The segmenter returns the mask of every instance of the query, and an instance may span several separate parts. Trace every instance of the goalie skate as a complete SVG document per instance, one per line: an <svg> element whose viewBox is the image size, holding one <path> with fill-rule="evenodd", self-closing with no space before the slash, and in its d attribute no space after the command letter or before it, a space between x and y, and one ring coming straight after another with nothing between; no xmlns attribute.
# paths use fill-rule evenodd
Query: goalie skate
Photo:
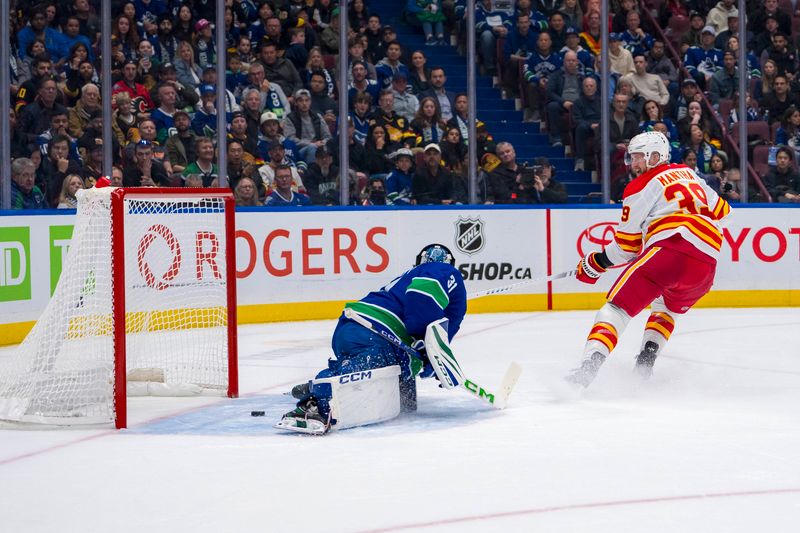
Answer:
<svg viewBox="0 0 800 533"><path fill-rule="evenodd" d="M316 402L309 400L283 416L280 421L275 424L274 428L290 431L315 435L324 435L330 430L330 420L325 420L319 412Z"/></svg>
<svg viewBox="0 0 800 533"><path fill-rule="evenodd" d="M579 385L585 388L594 380L599 370L606 358L606 356L599 352L595 352L590 356L584 359L579 367L571 371L571 373L564 378L567 382Z"/></svg>

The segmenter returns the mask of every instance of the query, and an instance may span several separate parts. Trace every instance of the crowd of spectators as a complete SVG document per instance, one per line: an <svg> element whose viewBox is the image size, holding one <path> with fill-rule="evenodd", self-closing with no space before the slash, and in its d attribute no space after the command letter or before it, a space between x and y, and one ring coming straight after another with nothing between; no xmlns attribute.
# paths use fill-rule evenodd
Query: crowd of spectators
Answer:
<svg viewBox="0 0 800 533"><path fill-rule="evenodd" d="M621 160L629 138L642 131L661 130L670 138L673 162L688 163L728 200L738 200L738 173L730 170L730 148L725 141L738 119L734 104L738 101L739 75L739 13L734 0L612 0L609 11L609 55L610 134L613 198L620 199L628 171ZM568 145L575 159L574 170L597 170L602 103L599 90L601 14L599 1L517 0L513 8L487 0L478 5L479 31L484 70L495 75L496 68L507 93L521 97L526 106L526 120L541 121L552 146ZM749 148L752 160L754 144L772 144L767 170L760 175L773 201L796 201L800 185L796 168L800 157L800 83L798 53L800 6L796 0L748 0L746 24L748 122L765 122L769 135L754 138ZM788 170L776 174L778 153L793 153Z"/></svg>
<svg viewBox="0 0 800 533"><path fill-rule="evenodd" d="M75 207L75 191L107 176L113 185L215 187L222 171L241 205L334 205L340 203L339 148L345 142L349 152L349 204L468 204L468 96L448 90L446 68L427 63L426 50L465 35L464 0L407 0L404 19L425 36L425 49L411 50L364 0L339 4L334 0L225 0L226 78L225 110L217 110L216 2L205 0L111 0L112 117L103 117L101 101L99 0L11 1L11 97L12 203L15 208ZM716 119L738 90L738 13L732 0L650 0L656 23L635 0L617 0L610 11L611 121L612 161L621 161L627 140L640 131L657 130L669 135L676 161L688 161L729 199L736 199L737 187L722 142L737 114L724 115L721 129ZM507 90L525 98L527 120L542 120L553 146L572 145L576 171L595 168L601 106L598 73L600 0L482 0L477 4L475 28L482 71L499 75ZM774 198L797 202L800 185L796 167L800 144L800 77L793 18L800 17L800 6L784 0L752 0L748 20L749 121L777 122L775 160L765 180ZM532 165L518 164L515 147L477 120L478 198L483 203L551 203L568 201L565 186L554 179L555 167L542 157ZM690 22L686 33L667 43L655 29L669 27L671 17L684 17ZM103 120L111 121L114 168L103 169ZM348 54L348 86L339 87L336 56ZM338 50L340 17L349 17L348 50ZM227 143L217 147L217 113L225 113ZM346 89L351 106L346 118L338 115L338 98ZM624 164L614 165L615 186L626 180ZM678 46L683 56L675 63L668 55L668 44ZM227 169L215 164L220 150L226 150ZM340 121L346 120L347 137L339 139ZM783 154L792 155L786 168Z"/></svg>

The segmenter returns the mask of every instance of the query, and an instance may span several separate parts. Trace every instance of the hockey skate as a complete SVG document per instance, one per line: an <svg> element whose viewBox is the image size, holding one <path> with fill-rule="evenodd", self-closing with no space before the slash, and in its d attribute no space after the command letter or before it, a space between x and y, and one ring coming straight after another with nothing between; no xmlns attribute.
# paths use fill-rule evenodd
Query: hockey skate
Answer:
<svg viewBox="0 0 800 533"><path fill-rule="evenodd" d="M648 379L652 376L654 363L656 358L659 347L657 343L648 340L645 344L644 348L637 357L634 369L634 373L643 379Z"/></svg>
<svg viewBox="0 0 800 533"><path fill-rule="evenodd" d="M319 411L317 403L314 399L309 399L299 404L295 409L284 415L279 422L275 424L275 428L291 431L315 435L323 435L329 431L331 425L329 418L323 417Z"/></svg>
<svg viewBox="0 0 800 533"><path fill-rule="evenodd" d="M567 382L581 386L585 388L594 380L599 370L606 358L606 356L599 352L594 352L592 355L584 359L579 367L573 370L564 378Z"/></svg>

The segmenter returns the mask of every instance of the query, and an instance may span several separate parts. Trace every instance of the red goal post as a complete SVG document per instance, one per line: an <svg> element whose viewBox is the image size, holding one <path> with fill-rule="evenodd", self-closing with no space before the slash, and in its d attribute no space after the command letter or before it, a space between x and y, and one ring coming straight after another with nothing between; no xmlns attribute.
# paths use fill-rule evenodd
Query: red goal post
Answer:
<svg viewBox="0 0 800 533"><path fill-rule="evenodd" d="M238 355L236 309L235 216L235 203L232 190L223 188L188 189L184 188L120 188L113 191L111 205L112 248L120 251L113 254L126 256L125 221L125 200L175 197L202 201L211 197L220 198L224 203L224 237L226 244L225 260L228 358L228 379L227 396L233 398L238 396ZM115 368L115 402L117 407L116 428L126 427L127 413L126 331L126 270L124 262L112 261L114 277L118 280L113 285L114 342L117 361ZM146 283L160 291L161 284L156 282L151 271L145 271L150 274L142 273ZM158 231L172 250L176 241L173 233L163 233ZM177 277L174 260L165 276Z"/></svg>

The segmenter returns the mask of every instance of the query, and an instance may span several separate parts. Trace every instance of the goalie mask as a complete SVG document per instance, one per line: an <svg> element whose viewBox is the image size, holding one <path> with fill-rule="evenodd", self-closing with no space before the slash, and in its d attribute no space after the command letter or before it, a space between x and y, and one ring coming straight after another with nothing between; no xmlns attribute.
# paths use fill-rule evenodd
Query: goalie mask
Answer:
<svg viewBox="0 0 800 533"><path fill-rule="evenodd" d="M445 246L441 244L429 244L422 249L417 256L415 266L418 266L424 263L432 263L434 262L447 263L453 266L455 265L455 259L451 251Z"/></svg>

